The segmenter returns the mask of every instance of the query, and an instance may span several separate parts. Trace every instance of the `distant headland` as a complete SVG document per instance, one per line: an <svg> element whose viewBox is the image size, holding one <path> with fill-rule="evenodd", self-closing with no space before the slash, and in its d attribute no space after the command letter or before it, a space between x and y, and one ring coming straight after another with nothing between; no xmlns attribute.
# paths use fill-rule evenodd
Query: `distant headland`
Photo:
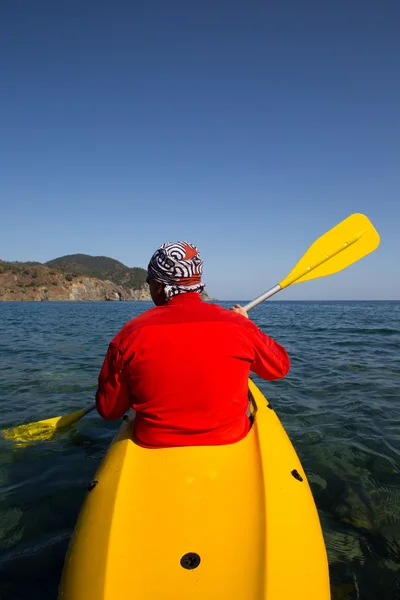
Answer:
<svg viewBox="0 0 400 600"><path fill-rule="evenodd" d="M151 299L146 279L147 270L139 267L129 267L114 259L103 256L94 256L83 254L74 254L60 257L44 263L34 262L9 262L0 260L0 301L147 301ZM204 291L202 295L204 300L212 300Z"/></svg>

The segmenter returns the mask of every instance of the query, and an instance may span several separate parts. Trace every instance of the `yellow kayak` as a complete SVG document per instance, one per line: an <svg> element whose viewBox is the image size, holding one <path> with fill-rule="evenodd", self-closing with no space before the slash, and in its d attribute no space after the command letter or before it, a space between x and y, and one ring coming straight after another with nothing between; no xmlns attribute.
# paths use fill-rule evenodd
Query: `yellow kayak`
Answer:
<svg viewBox="0 0 400 600"><path fill-rule="evenodd" d="M252 428L245 439L233 445L158 449L145 449L136 445L132 438L134 415L129 413L120 428L96 475L83 506L68 550L59 592L59 599L72 600L330 600L330 591L327 556L319 519L310 488L298 457L276 414L251 379L249 385L253 421Z"/></svg>

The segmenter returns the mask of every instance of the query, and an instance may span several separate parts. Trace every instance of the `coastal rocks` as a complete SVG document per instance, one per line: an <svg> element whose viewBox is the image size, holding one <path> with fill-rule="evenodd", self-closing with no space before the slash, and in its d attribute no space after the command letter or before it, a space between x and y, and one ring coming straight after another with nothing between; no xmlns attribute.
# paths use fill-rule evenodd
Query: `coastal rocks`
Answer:
<svg viewBox="0 0 400 600"><path fill-rule="evenodd" d="M123 288L109 281L103 281L92 278L84 277L73 283L72 282L67 300L76 301L119 301L125 299L126 293Z"/></svg>
<svg viewBox="0 0 400 600"><path fill-rule="evenodd" d="M129 301L151 301L151 297L147 283L135 289L124 285L119 285L109 280L101 280L93 277L81 276L74 276L62 273L41 265L34 265L36 267L8 269L0 272L0 301ZM211 299L204 293L203 300Z"/></svg>
<svg viewBox="0 0 400 600"><path fill-rule="evenodd" d="M139 289L129 289L129 299L135 301L151 301L151 297L148 286L147 285Z"/></svg>
<svg viewBox="0 0 400 600"><path fill-rule="evenodd" d="M152 300L147 285L137 290L118 285L110 281L81 276L73 277L50 269L46 267L38 266L34 270L30 269L13 272L9 270L0 273L0 301L116 301L139 300Z"/></svg>

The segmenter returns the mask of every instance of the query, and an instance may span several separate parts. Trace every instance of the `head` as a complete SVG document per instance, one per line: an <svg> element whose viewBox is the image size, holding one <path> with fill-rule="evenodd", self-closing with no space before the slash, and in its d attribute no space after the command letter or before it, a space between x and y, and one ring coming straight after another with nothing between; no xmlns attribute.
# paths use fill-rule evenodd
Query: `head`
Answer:
<svg viewBox="0 0 400 600"><path fill-rule="evenodd" d="M159 306L166 303L173 297L179 294L190 292L195 292L200 293L204 289L204 285L201 281L203 264L196 247L186 242L167 242L158 248L151 258L148 267L147 282L149 283L151 296L155 304Z"/></svg>

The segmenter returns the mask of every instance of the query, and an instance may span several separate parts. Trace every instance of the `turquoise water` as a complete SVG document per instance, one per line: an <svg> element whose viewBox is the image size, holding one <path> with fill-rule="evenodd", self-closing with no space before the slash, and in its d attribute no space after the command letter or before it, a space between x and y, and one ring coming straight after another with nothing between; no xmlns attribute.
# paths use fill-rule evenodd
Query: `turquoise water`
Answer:
<svg viewBox="0 0 400 600"><path fill-rule="evenodd" d="M400 598L400 302L330 303L305 303L269 302L253 310L252 317L263 330L286 346L292 361L291 373L285 380L271 383L256 381L273 404L297 451L309 478L321 519L329 556L333 600ZM118 426L116 422L106 423L92 412L75 427L59 434L53 440L20 447L0 438L0 600L55 600L65 552L86 489ZM89 405L93 400L98 372L110 339L126 321L150 307L151 303L0 303L0 428L71 412Z"/></svg>

